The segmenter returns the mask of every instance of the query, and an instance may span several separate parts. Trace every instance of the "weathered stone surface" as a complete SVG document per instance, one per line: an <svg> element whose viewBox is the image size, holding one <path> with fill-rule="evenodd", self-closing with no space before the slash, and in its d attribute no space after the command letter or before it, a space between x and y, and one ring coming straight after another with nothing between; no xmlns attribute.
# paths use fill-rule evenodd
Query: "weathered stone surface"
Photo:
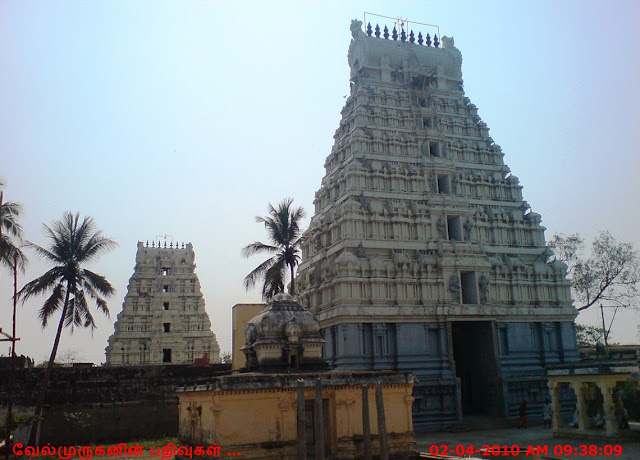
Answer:
<svg viewBox="0 0 640 460"><path fill-rule="evenodd" d="M205 367L197 367L184 365L107 367L87 367L77 368L57 367L53 369L41 429L41 441L43 445L73 445L93 443L110 443L138 439L157 439L167 436L177 436L178 430L176 387L197 384L229 371L229 365L218 364ZM39 395L43 368L17 369L12 394L15 412L27 415L33 414L33 406ZM0 418L5 415L7 394L9 390L7 380L0 378ZM23 430L17 434L17 442L26 442L29 430Z"/></svg>
<svg viewBox="0 0 640 460"><path fill-rule="evenodd" d="M134 273L130 279L122 310L117 317L114 334L110 337L106 352L106 365L190 364L206 354L211 364L220 362L219 347L208 316L196 271L195 254L192 244L170 247L151 246L138 242Z"/></svg>
<svg viewBox="0 0 640 460"><path fill-rule="evenodd" d="M288 293L278 293L260 313L245 324L245 345L242 349L246 357L246 367L251 370L257 367L284 366L292 368L306 367L310 365L325 365L322 356L322 346L325 342L320 333L320 324L316 318L293 299Z"/></svg>

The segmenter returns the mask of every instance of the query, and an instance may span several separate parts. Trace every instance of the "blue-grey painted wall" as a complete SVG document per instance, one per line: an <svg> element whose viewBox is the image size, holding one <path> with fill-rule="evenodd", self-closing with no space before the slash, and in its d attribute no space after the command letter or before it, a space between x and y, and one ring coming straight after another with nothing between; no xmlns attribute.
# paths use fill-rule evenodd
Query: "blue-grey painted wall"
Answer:
<svg viewBox="0 0 640 460"><path fill-rule="evenodd" d="M324 328L322 332L325 341L324 356L335 368L370 370L389 369L413 373L418 380L414 388L415 401L413 406L414 426L418 429L440 429L461 419L460 380L456 375L453 353L450 349L451 333L445 322L428 322L424 323L344 323ZM517 418L519 405L524 398L528 401L529 412L534 418L540 415L544 401L549 395L545 373L545 365L579 361L573 322L495 322L495 336L487 339L493 341L497 363L498 380L494 382L496 395L502 392L502 411L507 418ZM481 385L483 376L478 375L478 381Z"/></svg>

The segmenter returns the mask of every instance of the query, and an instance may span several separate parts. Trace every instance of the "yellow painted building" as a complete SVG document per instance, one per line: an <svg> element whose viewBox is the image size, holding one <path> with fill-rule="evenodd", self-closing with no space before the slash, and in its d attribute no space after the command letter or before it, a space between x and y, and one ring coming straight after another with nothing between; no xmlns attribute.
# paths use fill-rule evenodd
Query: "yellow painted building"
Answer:
<svg viewBox="0 0 640 460"><path fill-rule="evenodd" d="M411 395L414 381L411 375L388 372L332 371L331 372L284 374L239 374L217 378L209 384L178 389L180 437L182 442L194 446L221 446L222 457L228 452L239 452L243 458L278 459L296 459L298 451L297 406L297 380L304 380L307 451L311 457L315 445L313 432L315 379L321 378L325 455L334 459L351 458L363 455L362 385L368 385L369 418L373 454L379 452L379 442L375 393L375 383L381 382L390 459L407 458L414 454L414 439L411 408L414 399Z"/></svg>
<svg viewBox="0 0 640 460"><path fill-rule="evenodd" d="M391 459L414 458L414 444L412 413L414 376L388 371L328 371L322 356L323 340L318 320L287 294L278 292L266 306L256 313L260 305L235 305L234 310L234 369L242 368L245 372L214 378L207 384L178 388L180 442L194 447L219 448L222 456L237 454L249 459L291 459L304 458L305 452L312 458L353 459L369 450L373 453L388 452ZM247 361L239 361L240 351ZM245 340L240 340L242 329Z"/></svg>
<svg viewBox="0 0 640 460"><path fill-rule="evenodd" d="M245 337L244 330L245 326L250 320L261 312L265 308L265 304L261 303L244 303L242 304L237 304L232 307L232 370L238 370L245 367L246 363L246 359L244 354L241 350L245 343Z"/></svg>

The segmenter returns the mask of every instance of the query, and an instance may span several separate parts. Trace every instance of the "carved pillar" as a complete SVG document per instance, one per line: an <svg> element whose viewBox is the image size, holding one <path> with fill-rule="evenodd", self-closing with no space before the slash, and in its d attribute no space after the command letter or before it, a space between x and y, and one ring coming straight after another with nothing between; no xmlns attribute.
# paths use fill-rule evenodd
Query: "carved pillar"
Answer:
<svg viewBox="0 0 640 460"><path fill-rule="evenodd" d="M555 327L557 344L558 356L560 362L564 362L564 340L563 335L564 323L560 322L554 323Z"/></svg>
<svg viewBox="0 0 640 460"><path fill-rule="evenodd" d="M304 381L301 379L297 379L297 428L298 450L298 460L306 460L306 431L305 427L306 423L305 398L304 393Z"/></svg>
<svg viewBox="0 0 640 460"><path fill-rule="evenodd" d="M563 425L563 420L561 412L560 393L562 382L554 381L549 381L548 384L551 396L552 418L552 428L554 432L560 429Z"/></svg>
<svg viewBox="0 0 640 460"><path fill-rule="evenodd" d="M587 413L587 406L584 392L585 390L583 382L570 382L570 385L573 389L576 395L577 399L576 407L578 418L578 430L583 431L590 427L590 423L588 419Z"/></svg>
<svg viewBox="0 0 640 460"><path fill-rule="evenodd" d="M389 460L389 454L385 414L382 387L380 381L376 385L376 401L378 432L380 447L380 460Z"/></svg>
<svg viewBox="0 0 640 460"><path fill-rule="evenodd" d="M371 460L372 456L371 451L371 442L370 423L368 389L368 385L362 385L362 418L363 428L364 460Z"/></svg>
<svg viewBox="0 0 640 460"><path fill-rule="evenodd" d="M615 383L611 383L605 380L602 380L595 383L601 391L604 399L603 406L605 421L605 429L607 434L610 435L617 433L618 429L617 421L615 415L615 406L613 396L614 387Z"/></svg>
<svg viewBox="0 0 640 460"><path fill-rule="evenodd" d="M212 411L214 420L213 426L209 433L208 438L204 435L205 431L203 426L201 424L201 431L200 438L207 442L211 444L218 443L219 445L227 441L220 435L220 431L218 427L220 427L220 417L223 410L223 406L219 404L218 398L214 397L213 399L213 403L210 409Z"/></svg>
<svg viewBox="0 0 640 460"><path fill-rule="evenodd" d="M415 399L411 394L412 390L407 390L406 394L404 399L407 406L407 431L413 431L412 408L413 403Z"/></svg>
<svg viewBox="0 0 640 460"><path fill-rule="evenodd" d="M292 405L292 400L287 396L283 396L278 404L279 412L279 422L281 429L277 432L276 436L276 440L280 441L282 438L282 434L288 432L287 428L285 425L288 418L285 413L290 410Z"/></svg>
<svg viewBox="0 0 640 460"><path fill-rule="evenodd" d="M315 460L324 460L324 427L323 412L322 389L321 379L316 377L315 386L314 413L314 426L315 448Z"/></svg>

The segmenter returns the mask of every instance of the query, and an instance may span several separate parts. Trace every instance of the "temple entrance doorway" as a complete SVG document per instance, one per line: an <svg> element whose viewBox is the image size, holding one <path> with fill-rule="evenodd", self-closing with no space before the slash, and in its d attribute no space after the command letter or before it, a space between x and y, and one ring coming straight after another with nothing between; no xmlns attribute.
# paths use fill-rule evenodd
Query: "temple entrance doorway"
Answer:
<svg viewBox="0 0 640 460"><path fill-rule="evenodd" d="M460 379L461 389L462 411L464 415L486 415L496 417L504 417L502 388L496 358L497 354L493 330L493 325L491 321L460 321L451 323L451 329L456 376Z"/></svg>

